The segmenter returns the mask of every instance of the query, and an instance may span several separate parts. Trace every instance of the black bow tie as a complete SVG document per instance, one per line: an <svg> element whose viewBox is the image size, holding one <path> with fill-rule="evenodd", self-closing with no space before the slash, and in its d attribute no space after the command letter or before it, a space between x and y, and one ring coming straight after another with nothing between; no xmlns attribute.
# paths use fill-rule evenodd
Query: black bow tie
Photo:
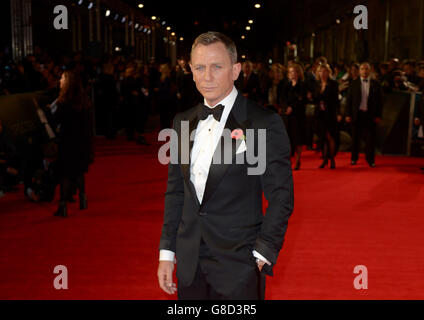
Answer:
<svg viewBox="0 0 424 320"><path fill-rule="evenodd" d="M220 104L221 105L218 105L213 108L211 108L205 105L202 106L201 111L199 116L200 120L205 120L209 115L213 115L216 121L220 121L224 108L224 106Z"/></svg>

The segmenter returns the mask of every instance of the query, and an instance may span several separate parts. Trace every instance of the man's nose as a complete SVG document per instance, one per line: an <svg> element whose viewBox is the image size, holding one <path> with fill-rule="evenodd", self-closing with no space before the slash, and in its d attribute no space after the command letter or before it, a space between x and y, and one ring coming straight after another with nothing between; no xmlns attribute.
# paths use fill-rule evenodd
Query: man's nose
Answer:
<svg viewBox="0 0 424 320"><path fill-rule="evenodd" d="M203 78L207 81L211 81L213 77L212 74L212 69L210 68L206 68L205 73L205 78Z"/></svg>

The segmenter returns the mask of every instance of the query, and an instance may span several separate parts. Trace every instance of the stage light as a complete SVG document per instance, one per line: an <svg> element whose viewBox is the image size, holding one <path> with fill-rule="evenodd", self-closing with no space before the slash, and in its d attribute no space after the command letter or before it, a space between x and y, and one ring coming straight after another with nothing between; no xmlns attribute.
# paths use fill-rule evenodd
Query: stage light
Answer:
<svg viewBox="0 0 424 320"><path fill-rule="evenodd" d="M110 16L111 12L110 10L106 10L105 16L108 17Z"/></svg>

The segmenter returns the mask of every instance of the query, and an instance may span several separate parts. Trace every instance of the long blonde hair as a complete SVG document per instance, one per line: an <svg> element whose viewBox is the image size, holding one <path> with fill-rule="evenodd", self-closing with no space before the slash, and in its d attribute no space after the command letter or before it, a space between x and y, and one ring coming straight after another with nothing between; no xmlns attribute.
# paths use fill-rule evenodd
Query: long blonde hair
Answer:
<svg viewBox="0 0 424 320"><path fill-rule="evenodd" d="M319 73L321 69L326 69L329 73L329 79L331 78L332 74L332 70L330 66L328 66L330 65L326 63L324 64L325 63L321 64L317 67L316 74L316 78L318 82L321 82L321 79Z"/></svg>

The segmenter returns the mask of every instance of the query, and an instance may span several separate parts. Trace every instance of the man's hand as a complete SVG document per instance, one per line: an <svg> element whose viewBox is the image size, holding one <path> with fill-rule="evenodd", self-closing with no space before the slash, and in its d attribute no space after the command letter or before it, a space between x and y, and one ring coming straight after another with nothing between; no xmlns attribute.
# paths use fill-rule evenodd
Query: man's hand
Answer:
<svg viewBox="0 0 424 320"><path fill-rule="evenodd" d="M259 259L257 259L256 264L257 262L257 266L260 272L261 271L262 271L263 266L265 265L265 262Z"/></svg>
<svg viewBox="0 0 424 320"><path fill-rule="evenodd" d="M159 285L162 290L171 295L175 293L177 289L176 284L172 282L172 279L174 267L174 263L171 261L160 261L159 264L157 275L158 275Z"/></svg>

